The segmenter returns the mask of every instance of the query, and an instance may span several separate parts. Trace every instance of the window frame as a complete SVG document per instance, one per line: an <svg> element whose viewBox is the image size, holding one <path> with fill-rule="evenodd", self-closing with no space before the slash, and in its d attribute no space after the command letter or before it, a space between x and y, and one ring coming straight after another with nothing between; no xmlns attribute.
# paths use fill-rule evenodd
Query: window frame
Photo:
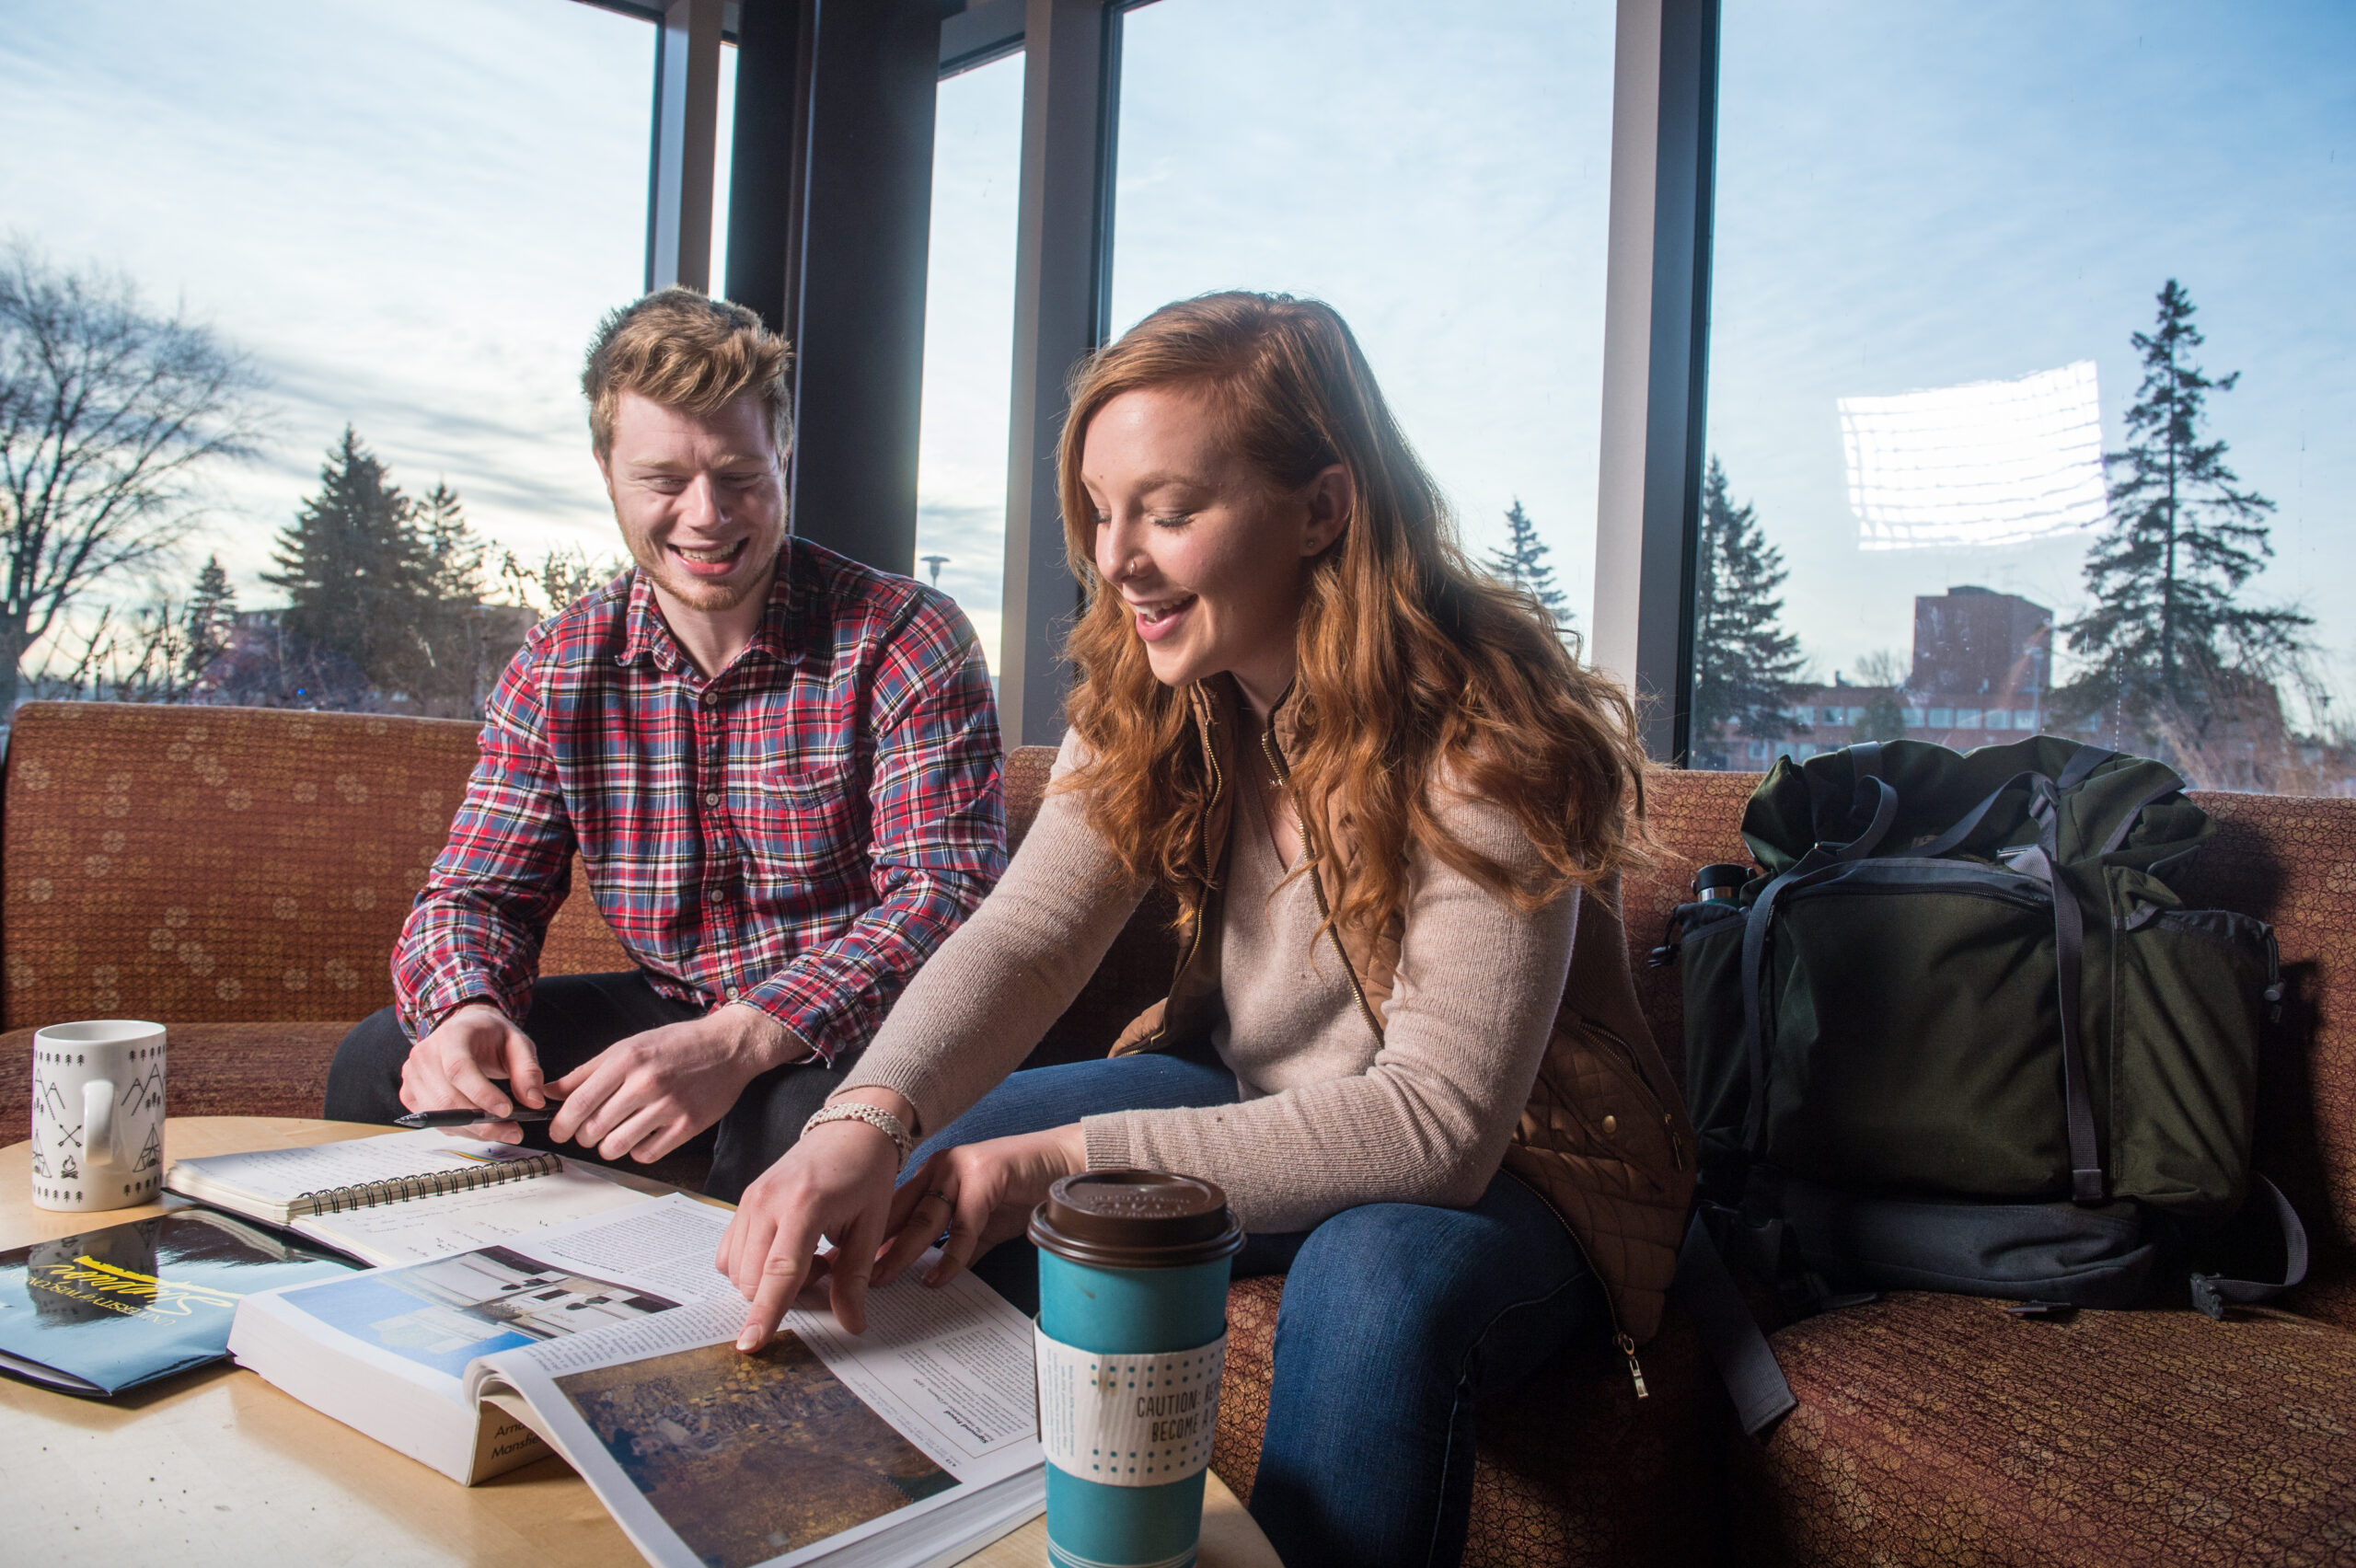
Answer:
<svg viewBox="0 0 2356 1568"><path fill-rule="evenodd" d="M1080 599L1067 565L1053 467L1069 367L1105 340L1109 316L1122 21L1142 0L726 0L722 34L740 47L725 289L796 341L795 529L874 565L912 575L933 107L938 81L1019 52L1025 55L999 682L1000 726L1008 745L1056 744L1069 673L1060 659L1060 639ZM1691 744L1691 662L1703 454L1721 0L1617 0L1595 602L1588 658L1630 686L1649 755L1683 767ZM579 0L654 18L708 0ZM930 37L920 93L910 51Z"/></svg>

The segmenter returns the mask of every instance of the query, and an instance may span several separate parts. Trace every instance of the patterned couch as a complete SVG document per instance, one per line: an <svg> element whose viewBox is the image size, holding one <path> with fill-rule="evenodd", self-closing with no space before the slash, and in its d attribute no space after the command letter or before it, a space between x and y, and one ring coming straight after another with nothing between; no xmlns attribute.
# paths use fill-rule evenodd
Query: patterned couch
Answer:
<svg viewBox="0 0 2356 1568"><path fill-rule="evenodd" d="M2019 1322L1991 1302L1908 1293L1782 1329L1773 1342L1801 1404L1761 1442L1741 1438L1679 1310L1643 1357L1653 1397L1640 1403L1615 1356L1575 1354L1483 1414L1470 1564L2356 1564L2356 801L2201 796L2222 827L2202 865L2211 900L2275 922L2293 999L2261 1066L2260 1164L2302 1207L2316 1243L2311 1280L2283 1306L2216 1323L2191 1312L2081 1313L2068 1322ZM351 1020L390 1000L386 961L410 897L441 842L474 755L474 726L460 722L246 710L32 703L16 715L0 806L0 1078L27 1082L31 1029L69 1017L155 1017L173 1025L172 1113L317 1114L331 1047ZM1629 940L1648 946L1695 863L1742 857L1737 824L1754 776L1662 773L1650 785L1661 869L1627 887ZM1171 973L1165 908L1143 910L1033 1060L1066 1060L1098 1052ZM1230 1371L1214 1464L1247 1497L1256 1460L1281 1280L1242 1281L1230 1296ZM620 967L622 953L585 898L571 899L555 922L542 961L549 974ZM1019 836L1035 813L1050 754L1028 747L1009 759L1009 826ZM1665 1042L1680 1038L1675 976L1638 967L1647 1008ZM25 1136L26 1104L0 1101L0 1143Z"/></svg>

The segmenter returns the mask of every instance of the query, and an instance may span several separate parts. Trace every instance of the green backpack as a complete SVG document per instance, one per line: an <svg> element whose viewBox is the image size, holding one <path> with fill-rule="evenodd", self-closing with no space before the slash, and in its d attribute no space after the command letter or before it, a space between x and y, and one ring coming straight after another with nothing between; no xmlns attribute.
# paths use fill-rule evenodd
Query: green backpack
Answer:
<svg viewBox="0 0 2356 1568"><path fill-rule="evenodd" d="M1863 744L1773 767L1749 802L1742 831L1759 869L1732 899L1680 905L1656 963L1682 960L1689 1100L1721 1245L1787 1285L1801 1277L1819 1305L1840 1291L1929 1287L2076 1307L2147 1302L2169 1281L2213 1316L2303 1278L2306 1239L2286 1200L2250 1168L2258 1041L2281 994L2271 928L2245 914L2186 908L2177 886L2213 826L2165 765L2050 737L1959 753L1922 742ZM2250 1280L2237 1216L2253 1193L2281 1235L2280 1280Z"/></svg>

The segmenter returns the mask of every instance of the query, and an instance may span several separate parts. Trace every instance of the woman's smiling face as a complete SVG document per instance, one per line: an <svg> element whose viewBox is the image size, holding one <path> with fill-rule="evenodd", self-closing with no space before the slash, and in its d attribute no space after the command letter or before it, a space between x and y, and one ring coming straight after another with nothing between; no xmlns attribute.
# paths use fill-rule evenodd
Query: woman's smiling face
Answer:
<svg viewBox="0 0 2356 1568"><path fill-rule="evenodd" d="M1128 607L1154 675L1175 687L1223 672L1234 674L1254 709L1265 713L1280 697L1294 674L1296 629L1307 562L1339 537L1349 512L1350 480L1339 464L1326 468L1297 491L1277 488L1224 438L1207 395L1191 388L1145 387L1108 399L1091 421L1082 441L1081 477L1094 512L1094 563L1099 573Z"/></svg>

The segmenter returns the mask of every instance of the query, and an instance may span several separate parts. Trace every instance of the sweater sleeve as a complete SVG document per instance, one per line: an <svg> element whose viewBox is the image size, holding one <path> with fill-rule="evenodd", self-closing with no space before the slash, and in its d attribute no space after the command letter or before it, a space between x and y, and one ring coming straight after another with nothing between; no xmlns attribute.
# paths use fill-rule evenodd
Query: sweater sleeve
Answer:
<svg viewBox="0 0 2356 1568"><path fill-rule="evenodd" d="M1052 787L1086 758L1085 748L1068 732L1036 818L995 889L917 974L861 1057L848 1069L844 1090L871 1085L893 1089L916 1107L920 1138L941 1130L1018 1066L1083 986L1147 891L1143 883L1126 879L1074 792Z"/></svg>
<svg viewBox="0 0 2356 1568"><path fill-rule="evenodd" d="M1579 902L1572 894L1529 917L1462 873L1418 851L1383 1042L1367 1069L1226 1106L1119 1113L1083 1119L1090 1169L1139 1166L1205 1177L1222 1185L1247 1228L1263 1234L1304 1231L1341 1209L1380 1201L1461 1207L1477 1201L1495 1174L1529 1098L1565 986ZM1493 805L1462 801L1444 808L1445 822L1461 839L1524 874L1537 870L1536 852L1507 813Z"/></svg>

